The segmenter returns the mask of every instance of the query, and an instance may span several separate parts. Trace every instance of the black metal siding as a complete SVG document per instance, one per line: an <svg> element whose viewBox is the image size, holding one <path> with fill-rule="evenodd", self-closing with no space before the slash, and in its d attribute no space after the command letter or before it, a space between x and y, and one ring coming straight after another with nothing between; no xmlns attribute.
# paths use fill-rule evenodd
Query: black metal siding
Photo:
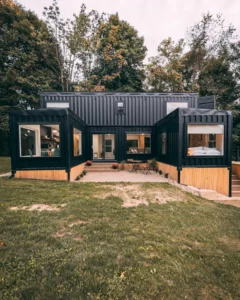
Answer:
<svg viewBox="0 0 240 300"><path fill-rule="evenodd" d="M158 143L157 152L157 158L162 162L176 166L180 169L183 167L227 167L231 168L231 155L232 133L232 117L231 112L205 109L177 109L160 121L155 124ZM188 144L187 124L224 124L224 156L187 156ZM165 129L167 132L167 155L161 155L161 146L159 142L161 132Z"/></svg>
<svg viewBox="0 0 240 300"><path fill-rule="evenodd" d="M17 170L29 170L33 169L37 170L52 169L64 169L68 172L72 165L75 165L84 160L84 156L73 159L70 155L73 146L71 146L72 135L73 134L69 135L70 131L69 126L75 125L76 127L80 128L84 131L86 126L84 122L83 122L68 109L41 109L37 110L13 111L10 115L11 144L11 157L12 169L13 173ZM59 124L60 128L60 157L20 157L19 146L19 124Z"/></svg>
<svg viewBox="0 0 240 300"><path fill-rule="evenodd" d="M86 158L91 160L93 156L92 149L92 134L102 134L106 133L115 134L115 159L119 162L129 159L144 160L149 159L156 156L155 148L156 150L155 143L155 132L154 127L146 126L134 126L130 127L126 126L122 127L109 127L89 126L87 129L88 132L87 137L87 154ZM126 135L128 133L151 133L151 153L147 154L127 154Z"/></svg>
<svg viewBox="0 0 240 300"><path fill-rule="evenodd" d="M198 97L196 93L147 93L41 93L40 98L40 102L41 108L46 108L48 102L69 102L69 108L74 112L84 121L89 125L94 126L151 126L167 115L166 106L166 102L188 102L188 108L198 108ZM125 105L124 114L116 114L116 103L119 101L123 101Z"/></svg>
<svg viewBox="0 0 240 300"><path fill-rule="evenodd" d="M179 162L178 158L178 154L181 153L179 146L179 126L178 122L179 118L178 111L174 111L166 117L161 121L156 124L156 156L158 160L164 163L176 166L178 166ZM161 136L163 132L166 132L166 141L167 145L166 146L167 152L166 154L162 154L162 140Z"/></svg>

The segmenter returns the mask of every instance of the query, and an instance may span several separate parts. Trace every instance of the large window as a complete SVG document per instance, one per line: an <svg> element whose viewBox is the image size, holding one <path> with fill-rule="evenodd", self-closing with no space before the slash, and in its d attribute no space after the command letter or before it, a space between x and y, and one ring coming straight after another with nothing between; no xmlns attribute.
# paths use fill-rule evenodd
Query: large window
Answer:
<svg viewBox="0 0 240 300"><path fill-rule="evenodd" d="M60 142L59 125L52 124L50 125L30 125L19 125L20 155L22 157L60 157Z"/></svg>
<svg viewBox="0 0 240 300"><path fill-rule="evenodd" d="M75 128L73 130L73 142L74 156L77 156L82 155L82 136L81 131Z"/></svg>
<svg viewBox="0 0 240 300"><path fill-rule="evenodd" d="M128 133L126 136L127 142L126 140L127 148L127 153L130 154L146 154L151 153L151 135L147 133L141 133L137 134L133 133Z"/></svg>
<svg viewBox="0 0 240 300"><path fill-rule="evenodd" d="M224 125L188 125L188 147L187 156L216 156L224 154Z"/></svg>

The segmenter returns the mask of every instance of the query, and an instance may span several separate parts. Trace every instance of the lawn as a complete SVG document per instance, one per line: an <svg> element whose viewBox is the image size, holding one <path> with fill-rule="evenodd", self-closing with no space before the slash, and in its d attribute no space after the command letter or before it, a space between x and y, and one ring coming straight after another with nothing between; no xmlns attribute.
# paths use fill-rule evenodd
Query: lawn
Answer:
<svg viewBox="0 0 240 300"><path fill-rule="evenodd" d="M4 243L0 243L0 299L156 299L240 299L239 283L240 279L240 209L235 207L208 201L181 191L167 183L139 184L137 188L147 195L145 200L150 204L130 207L124 207L127 195L115 192L116 187L123 191L136 189L136 184L116 184L76 183L21 180L1 178L0 183L0 240ZM42 204L41 209L55 209L39 211L34 210L36 204ZM133 201L141 200L139 194L131 196ZM159 191L159 195L153 193L150 191Z"/></svg>
<svg viewBox="0 0 240 300"><path fill-rule="evenodd" d="M11 162L10 157L0 157L0 174L2 174L7 173L11 171Z"/></svg>

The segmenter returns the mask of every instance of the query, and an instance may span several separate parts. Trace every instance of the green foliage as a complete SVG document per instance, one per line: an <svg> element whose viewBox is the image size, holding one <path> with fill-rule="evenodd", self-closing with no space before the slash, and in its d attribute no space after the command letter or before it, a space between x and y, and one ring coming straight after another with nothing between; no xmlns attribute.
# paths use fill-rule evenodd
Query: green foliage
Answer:
<svg viewBox="0 0 240 300"><path fill-rule="evenodd" d="M182 92L184 89L183 75L182 73L184 62L183 54L184 46L184 41L180 40L176 43L170 38L162 41L158 47L158 56L150 58L150 62L146 67L147 79L146 83L147 87L150 91L159 92Z"/></svg>
<svg viewBox="0 0 240 300"><path fill-rule="evenodd" d="M58 83L58 78L55 72L57 66L55 58L55 54L53 46L54 42L49 33L45 24L33 13L16 4L12 5L6 0L0 2L0 71L1 86L0 89L0 106L8 106L12 108L31 108L38 107L39 103L39 91L48 90L55 90L59 88ZM48 63L51 61L51 65Z"/></svg>
<svg viewBox="0 0 240 300"><path fill-rule="evenodd" d="M2 0L0 3L0 80L0 114L1 118L0 125L0 136L1 148L0 152L6 152L8 147L8 115L11 110L18 109L35 108L39 106L39 91L50 90L59 90L58 78L56 71L58 68L55 57L54 46L54 41L50 35L44 22L38 19L36 15L30 11L26 10L20 5L8 0Z"/></svg>
<svg viewBox="0 0 240 300"><path fill-rule="evenodd" d="M185 41L181 40L176 43L169 38L161 42L158 48L158 56L151 58L146 68L147 76L146 84L150 91L174 92L191 91L199 92L202 96L215 94L218 108L225 108L240 96L239 82L240 76L240 43L235 36L235 28L229 24L227 27L221 15L214 16L209 13L202 16L201 21L192 26L187 32L187 37ZM187 45L187 52L185 47Z"/></svg>
<svg viewBox="0 0 240 300"><path fill-rule="evenodd" d="M233 55L233 46L236 42L234 34L236 29L231 25L226 26L224 20L221 15L214 16L208 13L202 16L202 20L189 29L187 35L187 40L190 50L185 54L186 64L184 74L184 78L187 83L188 89L195 85L199 86L199 91L200 95L216 95L217 105L222 108L224 108L239 96L237 85L238 85L238 79L233 67L234 62Z"/></svg>
<svg viewBox="0 0 240 300"><path fill-rule="evenodd" d="M103 90L128 92L135 91L142 91L143 89L142 83L144 78L143 65L143 60L146 54L146 48L144 45L144 39L138 36L138 32L131 26L127 22L120 20L118 14L114 15L111 15L108 20L100 24L96 32L96 38L97 42L96 47L96 66L92 72L92 80L96 87L102 87Z"/></svg>

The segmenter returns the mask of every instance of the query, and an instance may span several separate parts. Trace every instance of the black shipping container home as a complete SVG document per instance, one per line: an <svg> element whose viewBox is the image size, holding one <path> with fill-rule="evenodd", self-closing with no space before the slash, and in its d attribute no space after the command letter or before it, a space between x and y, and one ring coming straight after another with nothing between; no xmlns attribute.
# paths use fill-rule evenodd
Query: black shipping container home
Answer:
<svg viewBox="0 0 240 300"><path fill-rule="evenodd" d="M159 162L159 169L169 173L170 177L180 183L197 187L202 188L215 190L226 195L231 195L231 179L232 127L232 116L231 112L227 111L204 109L200 109L178 108L161 120L155 124L157 147L157 153L156 157Z"/></svg>
<svg viewBox="0 0 240 300"><path fill-rule="evenodd" d="M139 159L145 161L154 157L158 158L160 168L165 172L169 173L169 177L188 184L186 177L186 168L190 173L194 169L227 170L228 178L224 177L228 186L231 170L230 154L231 134L232 115L228 112L215 110L215 102L214 97L207 97L199 98L196 93L41 93L40 98L41 109L21 111L11 113L12 163L12 172L17 177L65 179L74 179L83 168L87 159L99 162L110 161L120 162L129 159ZM204 131L200 134L202 127L199 125L205 125ZM224 193L230 194L229 187Z"/></svg>

